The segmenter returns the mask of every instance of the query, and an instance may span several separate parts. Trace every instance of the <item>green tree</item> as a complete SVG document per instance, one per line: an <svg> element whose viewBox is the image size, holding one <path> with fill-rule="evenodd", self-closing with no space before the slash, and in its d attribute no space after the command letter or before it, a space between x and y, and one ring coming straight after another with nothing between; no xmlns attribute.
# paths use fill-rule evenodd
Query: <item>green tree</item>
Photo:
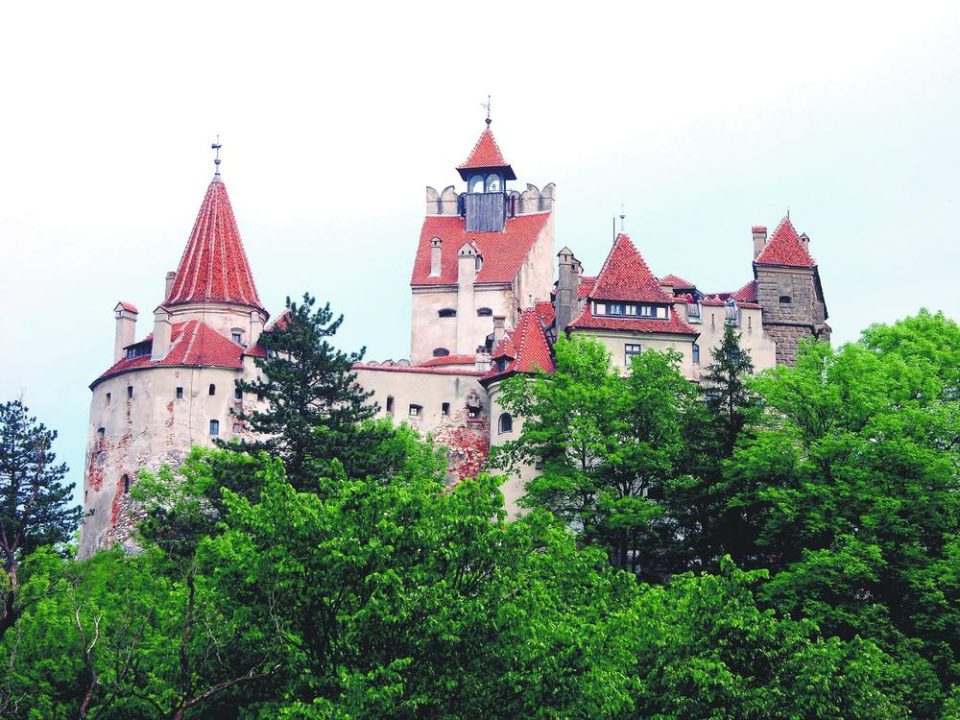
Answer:
<svg viewBox="0 0 960 720"><path fill-rule="evenodd" d="M66 542L79 523L81 510L69 504L74 484L64 484L63 479L68 469L65 463L57 464L52 445L58 434L29 415L29 409L19 400L0 404L0 552L3 558L3 575L0 579L0 638L14 624L22 611L22 605L18 597L20 561L40 546Z"/></svg>
<svg viewBox="0 0 960 720"><path fill-rule="evenodd" d="M678 371L679 354L648 351L634 358L628 377L624 378L611 366L608 354L597 341L576 336L559 339L555 347L555 373L510 377L501 384L499 403L508 411L525 419L519 438L500 447L493 461L504 469L521 463L542 464L543 472L527 484L524 506L546 508L569 526L577 528L584 543L606 547L613 565L655 577L664 571L663 544L668 528L660 522L661 507L654 501L675 473L683 449L682 426L695 401L696 390Z"/></svg>
<svg viewBox="0 0 960 720"><path fill-rule="evenodd" d="M960 584L957 580L960 525L960 404L955 397L956 368L951 364L960 350L958 326L942 317L924 314L886 328L872 327L861 342L833 350L821 343L804 346L794 368L780 367L758 379L755 386L769 408L756 432L738 447L727 468L727 477L742 490L729 504L748 511L757 527L756 544L746 560L751 564L770 568L773 573L762 597L780 610L813 618L826 634L848 639L858 634L871 638L915 674L908 701L919 716L936 716L944 687L957 682L960 647Z"/></svg>
<svg viewBox="0 0 960 720"><path fill-rule="evenodd" d="M351 366L363 358L364 351L346 353L334 347L329 341L343 323L343 315L335 317L328 304L315 310L316 299L305 293L302 304L287 299L286 311L270 330L262 334L260 340L266 356L254 360L262 375L254 381L237 380L237 388L246 393L255 393L266 401L267 407L237 414L250 430L261 435L262 439L244 443L244 448L255 451L263 450L284 460L288 481L299 487L330 474L330 462L336 457L353 477L381 473L389 462L376 454L389 430L382 424L363 424L376 413L376 406L368 401L371 395L359 386Z"/></svg>

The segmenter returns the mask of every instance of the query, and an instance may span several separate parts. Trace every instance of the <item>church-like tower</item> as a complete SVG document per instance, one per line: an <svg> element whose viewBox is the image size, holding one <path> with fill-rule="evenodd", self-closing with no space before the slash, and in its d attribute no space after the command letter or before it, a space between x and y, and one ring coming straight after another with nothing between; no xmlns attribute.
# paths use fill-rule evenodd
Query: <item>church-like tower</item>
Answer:
<svg viewBox="0 0 960 720"><path fill-rule="evenodd" d="M412 323L411 362L414 366L434 358L457 357L465 364L472 364L479 348L489 352L496 317L508 329L516 327L522 310L533 306L536 302L549 300L553 282L554 186L551 182L541 190L529 183L524 191L508 190L506 183L517 178L511 166L504 159L490 127L490 119L467 159L456 168L468 187L460 194L452 184L439 193L432 186L426 189L426 210L412 275Z"/></svg>
<svg viewBox="0 0 960 720"><path fill-rule="evenodd" d="M78 554L81 559L118 542L127 544L136 514L129 501L129 491L140 469L155 471L161 464L179 464L193 445L212 445L216 438L228 439L246 432L231 413L258 401L235 391L235 379L255 377L254 357L263 353L257 342L269 315L260 301L224 183L217 172L208 188L176 272L167 273L163 301L154 311L153 332L136 341L137 308L129 302L117 303L113 365L91 384L92 396L84 481L84 517Z"/></svg>

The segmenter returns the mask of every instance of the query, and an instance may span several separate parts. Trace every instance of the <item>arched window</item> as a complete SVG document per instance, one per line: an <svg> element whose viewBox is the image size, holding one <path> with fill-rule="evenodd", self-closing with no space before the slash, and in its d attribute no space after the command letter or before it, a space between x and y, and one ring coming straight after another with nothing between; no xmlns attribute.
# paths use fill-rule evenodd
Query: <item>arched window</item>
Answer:
<svg viewBox="0 0 960 720"><path fill-rule="evenodd" d="M124 494L128 494L130 487L130 479L128 474L124 474L122 477L123 486L123 490Z"/></svg>
<svg viewBox="0 0 960 720"><path fill-rule="evenodd" d="M456 309L450 308L443 308L438 311L438 317L443 318L456 317L457 313Z"/></svg>
<svg viewBox="0 0 960 720"><path fill-rule="evenodd" d="M492 316L493 312L491 308L487 307L482 307L477 309L477 317L487 317Z"/></svg>
<svg viewBox="0 0 960 720"><path fill-rule="evenodd" d="M486 192L491 193L500 192L502 184L500 176L496 174L491 174L487 176L486 183Z"/></svg>
<svg viewBox="0 0 960 720"><path fill-rule="evenodd" d="M481 175L476 175L471 177L469 185L469 192L474 193L482 193L484 190L484 177Z"/></svg>
<svg viewBox="0 0 960 720"><path fill-rule="evenodd" d="M498 425L499 433L503 434L512 432L512 416L508 413L502 413L499 418Z"/></svg>
<svg viewBox="0 0 960 720"><path fill-rule="evenodd" d="M102 440L104 438L105 434L105 428L103 427L99 427L97 431L98 438Z"/></svg>
<svg viewBox="0 0 960 720"><path fill-rule="evenodd" d="M698 344L694 343L692 346L692 362L695 364L700 364L700 348Z"/></svg>
<svg viewBox="0 0 960 720"><path fill-rule="evenodd" d="M446 357L450 354L448 349L442 347L438 347L433 350L433 357Z"/></svg>

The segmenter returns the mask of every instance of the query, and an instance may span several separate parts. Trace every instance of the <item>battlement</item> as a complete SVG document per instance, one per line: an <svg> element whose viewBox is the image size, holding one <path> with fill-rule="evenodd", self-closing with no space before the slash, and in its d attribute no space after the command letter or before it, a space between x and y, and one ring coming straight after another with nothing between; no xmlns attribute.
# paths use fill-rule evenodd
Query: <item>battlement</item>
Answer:
<svg viewBox="0 0 960 720"><path fill-rule="evenodd" d="M552 211L554 206L556 185L550 182L541 190L532 184L528 183L524 191L511 190L504 193L509 203L509 215L512 216ZM468 193L456 193L455 186L449 185L440 192L430 186L426 186L426 200L425 215L438 215L463 216L465 207L464 198Z"/></svg>

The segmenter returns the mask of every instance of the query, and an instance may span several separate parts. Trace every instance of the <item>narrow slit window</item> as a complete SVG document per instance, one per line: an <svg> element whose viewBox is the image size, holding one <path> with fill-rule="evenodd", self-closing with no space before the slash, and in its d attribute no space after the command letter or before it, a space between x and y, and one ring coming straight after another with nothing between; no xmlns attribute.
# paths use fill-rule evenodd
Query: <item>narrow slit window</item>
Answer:
<svg viewBox="0 0 960 720"><path fill-rule="evenodd" d="M210 384L209 387L209 395L213 397L216 393L216 385L214 384Z"/></svg>
<svg viewBox="0 0 960 720"><path fill-rule="evenodd" d="M391 416L394 414L394 397L389 395L388 394L386 401L386 413Z"/></svg>
<svg viewBox="0 0 960 720"><path fill-rule="evenodd" d="M219 436L219 420L211 419L209 423L209 434L212 436Z"/></svg>
<svg viewBox="0 0 960 720"><path fill-rule="evenodd" d="M442 416L446 417L450 415L450 402L443 402L441 412Z"/></svg>
<svg viewBox="0 0 960 720"><path fill-rule="evenodd" d="M124 494L128 494L130 489L130 478L128 474L124 474L122 477L123 486L123 490Z"/></svg>
<svg viewBox="0 0 960 720"><path fill-rule="evenodd" d="M106 395L106 404L110 406L112 394L109 392L107 392Z"/></svg>
<svg viewBox="0 0 960 720"><path fill-rule="evenodd" d="M132 384L131 386L127 386L127 395L128 399L132 399L134 393Z"/></svg>
<svg viewBox="0 0 960 720"><path fill-rule="evenodd" d="M183 387L181 386L177 386L179 387L176 387L175 395L176 399L180 400L184 398Z"/></svg>

